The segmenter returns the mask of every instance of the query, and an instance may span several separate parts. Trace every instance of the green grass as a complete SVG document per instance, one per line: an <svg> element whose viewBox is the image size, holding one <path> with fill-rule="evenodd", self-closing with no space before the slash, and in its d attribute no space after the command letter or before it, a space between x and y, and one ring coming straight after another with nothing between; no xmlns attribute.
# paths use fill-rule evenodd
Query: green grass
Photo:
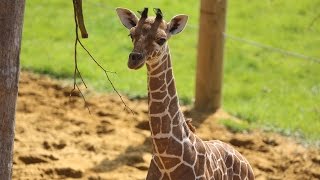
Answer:
<svg viewBox="0 0 320 180"><path fill-rule="evenodd" d="M242 133L249 132L251 129L250 124L248 122L244 121L239 121L239 122L234 120L228 119L221 119L218 121L222 124L228 129L232 132L237 133Z"/></svg>
<svg viewBox="0 0 320 180"><path fill-rule="evenodd" d="M287 56L230 39L226 39L224 74L224 88L223 107L229 112L247 121L257 127L280 129L286 132L297 132L309 140L320 140L320 64L309 61ZM140 10L144 7L160 7L164 13L165 19L169 20L175 14L184 13L189 15L189 24L184 32L172 38L170 44L178 91L181 99L185 102L189 103L193 102L198 29L199 7L199 1L187 0L183 2L170 0L138 1L113 0L103 1L83 1L85 22L90 38L82 40L98 61L106 68L111 71L117 71L111 77L116 87L123 93L133 96L141 96L146 95L146 70L132 71L127 68L127 57L132 48L131 41L127 36L128 32L119 21L114 10L116 6L127 7L133 10ZM257 1L243 0L243 1L228 1L227 30L228 34L256 41L276 47L305 54L309 56L320 58L320 19L316 20L312 27L308 27L313 19L319 15L318 9L320 1L316 0L295 1L289 0L281 0L275 1L267 0ZM27 2L26 6L21 59L23 68L42 73L46 73L60 78L71 78L73 71L73 58L74 30L73 11L71 1L60 0L52 1L33 0ZM79 47L79 67L85 80L90 87L99 91L112 91L103 73Z"/></svg>

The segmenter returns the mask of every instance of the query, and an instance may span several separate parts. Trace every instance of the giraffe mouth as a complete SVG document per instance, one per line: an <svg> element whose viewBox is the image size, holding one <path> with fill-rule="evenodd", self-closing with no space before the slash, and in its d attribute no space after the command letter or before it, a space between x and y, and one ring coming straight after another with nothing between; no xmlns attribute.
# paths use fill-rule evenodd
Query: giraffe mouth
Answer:
<svg viewBox="0 0 320 180"><path fill-rule="evenodd" d="M142 59L137 61L129 60L128 63L128 68L136 70L140 69L145 63L145 61L146 60Z"/></svg>

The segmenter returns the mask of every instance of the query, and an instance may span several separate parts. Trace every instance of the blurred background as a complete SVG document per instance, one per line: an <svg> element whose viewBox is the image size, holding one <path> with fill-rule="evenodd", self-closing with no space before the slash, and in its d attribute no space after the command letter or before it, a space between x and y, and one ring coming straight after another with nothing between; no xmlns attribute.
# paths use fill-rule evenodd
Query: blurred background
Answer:
<svg viewBox="0 0 320 180"><path fill-rule="evenodd" d="M242 130L258 128L280 132L286 135L296 136L312 143L319 143L320 137L320 25L320 0L268 0L254 1L250 0L234 1L228 1L225 49L223 91L223 109L229 113L243 120L242 124L236 126L228 121L224 121L225 125ZM172 55L174 71L179 95L182 103L188 105L192 105L194 101L196 60L200 2L192 0L179 1L167 0L130 1L122 0L83 1L83 10L85 23L89 35L89 39L82 39L83 43L101 65L108 70L117 74L110 74L112 81L119 92L133 98L147 97L146 70L132 71L127 68L127 58L132 48L132 44L127 31L120 22L115 12L115 7L126 7L136 12L144 7L157 7L161 9L167 22L176 14L185 14L189 15L188 25L182 33L172 38L169 43ZM75 32L72 1L59 0L51 1L33 0L26 2L21 58L22 69L47 74L60 79L72 79L74 67L73 60ZM112 88L107 81L103 71L93 63L85 51L79 48L79 70L90 89L101 92L113 92Z"/></svg>

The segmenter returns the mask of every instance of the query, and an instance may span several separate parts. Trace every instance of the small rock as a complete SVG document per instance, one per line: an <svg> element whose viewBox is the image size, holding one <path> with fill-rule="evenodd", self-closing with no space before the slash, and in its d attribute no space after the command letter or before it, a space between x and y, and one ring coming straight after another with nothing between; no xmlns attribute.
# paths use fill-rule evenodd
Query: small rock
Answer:
<svg viewBox="0 0 320 180"><path fill-rule="evenodd" d="M92 175L88 177L88 180L101 180L102 178L101 177L97 175L98 176L92 176Z"/></svg>
<svg viewBox="0 0 320 180"><path fill-rule="evenodd" d="M263 146L259 146L258 151L266 153L267 152L269 152L269 148L267 146L261 145Z"/></svg>
<svg viewBox="0 0 320 180"><path fill-rule="evenodd" d="M312 160L314 163L320 164L320 154L319 156L313 157Z"/></svg>
<svg viewBox="0 0 320 180"><path fill-rule="evenodd" d="M105 117L106 116L111 116L112 114L108 112L102 111L98 111L96 114L99 116Z"/></svg>
<svg viewBox="0 0 320 180"><path fill-rule="evenodd" d="M73 169L69 167L65 167L67 168L55 168L55 172L59 175L64 177L75 178L81 178L83 176L83 172L82 171Z"/></svg>
<svg viewBox="0 0 320 180"><path fill-rule="evenodd" d="M115 130L112 128L107 128L107 127L102 125L98 125L96 128L96 133L99 135L107 134L112 132Z"/></svg>
<svg viewBox="0 0 320 180"><path fill-rule="evenodd" d="M266 138L262 140L264 141L263 142L268 145L273 146L277 146L280 144L274 139L270 138Z"/></svg>
<svg viewBox="0 0 320 180"><path fill-rule="evenodd" d="M245 139L247 138L242 139L238 138L234 138L232 139L228 142L231 142L229 143L235 146L242 147L250 146L254 144L253 140L251 139Z"/></svg>
<svg viewBox="0 0 320 180"><path fill-rule="evenodd" d="M61 140L60 139L59 143L53 143L52 145L55 149L59 149L60 150L66 147L66 145L67 145L65 141Z"/></svg>
<svg viewBox="0 0 320 180"><path fill-rule="evenodd" d="M55 161L60 160L58 158L50 154L51 155L42 155L42 157Z"/></svg>
<svg viewBox="0 0 320 180"><path fill-rule="evenodd" d="M32 155L28 155L26 156L20 156L19 159L20 160L24 163L28 165L29 164L45 163L49 162L45 159L44 158Z"/></svg>
<svg viewBox="0 0 320 180"><path fill-rule="evenodd" d="M44 141L42 145L43 145L43 148L48 150L52 148L51 147L50 144L46 141Z"/></svg>

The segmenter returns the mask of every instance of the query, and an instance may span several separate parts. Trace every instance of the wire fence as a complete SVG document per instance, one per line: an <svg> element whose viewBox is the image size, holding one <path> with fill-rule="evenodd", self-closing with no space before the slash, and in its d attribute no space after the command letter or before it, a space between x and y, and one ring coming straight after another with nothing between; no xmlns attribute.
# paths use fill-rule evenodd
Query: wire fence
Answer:
<svg viewBox="0 0 320 180"><path fill-rule="evenodd" d="M290 56L301 59L306 60L308 60L320 64L320 58L312 57L307 55L292 51L290 51L283 49L279 48L269 45L259 42L251 40L245 38L232 35L223 32L224 37L231 40L236 41L250 45L256 47L260 48L277 53L284 54L282 55ZM198 26L191 24L190 23L187 27L198 30L199 28Z"/></svg>
<svg viewBox="0 0 320 180"><path fill-rule="evenodd" d="M243 43L256 47L260 48L273 52L282 54L286 56L289 56L301 59L310 61L315 63L319 63L320 65L320 57L313 57L300 53L283 49L269 45L259 42L249 39L242 37L240 37L225 33L226 32L222 32L225 38ZM319 18L320 20L320 13L319 15L312 19L312 20L309 26L310 27L314 25ZM192 24L187 24L187 28L198 30L200 26ZM116 7L112 7L108 5L103 5L104 8L115 11Z"/></svg>

